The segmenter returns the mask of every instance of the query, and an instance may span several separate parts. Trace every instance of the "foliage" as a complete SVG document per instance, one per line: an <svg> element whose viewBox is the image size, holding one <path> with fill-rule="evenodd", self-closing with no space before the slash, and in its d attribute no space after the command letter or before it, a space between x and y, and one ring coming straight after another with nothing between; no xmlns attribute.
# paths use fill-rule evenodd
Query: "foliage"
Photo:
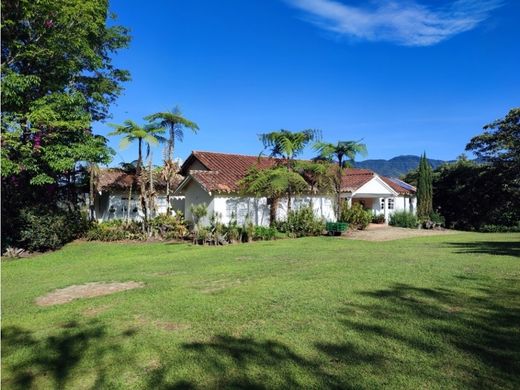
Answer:
<svg viewBox="0 0 520 390"><path fill-rule="evenodd" d="M445 224L445 219L439 212L433 211L429 216L429 220L438 226L444 226Z"/></svg>
<svg viewBox="0 0 520 390"><path fill-rule="evenodd" d="M337 167L333 176L333 184L336 194L336 214L338 217L341 213L342 205L343 201L341 197L343 174L343 169L351 165L357 154L366 155L367 151L366 145L361 143L358 141L338 141L337 144L322 142L315 143L314 148L319 154L317 159L337 163ZM349 159L351 161L344 161L345 158Z"/></svg>
<svg viewBox="0 0 520 390"><path fill-rule="evenodd" d="M381 224L385 223L385 218L384 213L381 213L377 214L373 214L371 222L377 224Z"/></svg>
<svg viewBox="0 0 520 390"><path fill-rule="evenodd" d="M256 240L274 240L277 236L278 230L274 227L255 226L255 228L253 234L253 239Z"/></svg>
<svg viewBox="0 0 520 390"><path fill-rule="evenodd" d="M226 230L227 237L230 243L233 243L240 242L242 237L242 232L241 228L238 224L235 213L232 213L230 220L225 230Z"/></svg>
<svg viewBox="0 0 520 390"><path fill-rule="evenodd" d="M312 193L328 194L334 192L334 175L331 166L328 162L320 161L312 161L300 160L295 163L294 170L296 172L301 176L310 187Z"/></svg>
<svg viewBox="0 0 520 390"><path fill-rule="evenodd" d="M146 155L150 155L150 147L160 142L164 142L167 140L161 135L165 132L165 128L161 127L158 123L148 123L142 126L131 120L125 120L123 124L110 124L110 126L114 128L114 131L109 133L110 136L122 136L120 143L120 148L124 149L131 143L137 141L138 143L138 156L136 168L137 174L139 174L143 163L142 151L143 143L146 145L147 149Z"/></svg>
<svg viewBox="0 0 520 390"><path fill-rule="evenodd" d="M269 155L272 157L276 157L284 159L286 164L290 167L292 164L294 159L301 154L306 146L311 142L320 138L320 130L308 129L297 132L293 132L283 129L282 130L261 134L259 137L264 146L264 150L269 150Z"/></svg>
<svg viewBox="0 0 520 390"><path fill-rule="evenodd" d="M520 223L514 226L492 225L483 225L479 228L479 232L486 233L507 233L520 232Z"/></svg>
<svg viewBox="0 0 520 390"><path fill-rule="evenodd" d="M151 230L153 236L168 240L173 239L181 239L187 236L188 232L188 229L185 222L184 217L181 212L180 214L179 212L174 215L160 214L149 220L149 226Z"/></svg>
<svg viewBox="0 0 520 390"><path fill-rule="evenodd" d="M97 222L93 224L86 234L85 238L90 241L110 241L133 240L143 240L147 237L143 233L142 224L141 222L133 221L126 221L117 219L119 220L113 220L101 222Z"/></svg>
<svg viewBox="0 0 520 390"><path fill-rule="evenodd" d="M348 223L350 227L355 229L362 230L366 229L366 228L372 220L372 214L370 210L365 210L360 203L353 203L350 208L347 202L343 202L340 215L340 221Z"/></svg>
<svg viewBox="0 0 520 390"><path fill-rule="evenodd" d="M419 223L417 216L415 214L405 211L397 211L391 215L389 223L392 227L393 226L405 228L417 228Z"/></svg>
<svg viewBox="0 0 520 390"><path fill-rule="evenodd" d="M243 179L239 183L241 191L244 195L265 196L269 199L270 211L270 223L272 227L276 220L276 212L279 199L283 196L290 192L294 194L303 192L308 189L308 184L300 174L284 166L276 166L276 167L265 169L259 169L255 167L250 168Z"/></svg>
<svg viewBox="0 0 520 390"><path fill-rule="evenodd" d="M89 224L85 215L77 210L68 210L45 208L38 210L31 208L21 210L19 219L17 222L17 227L20 231L19 239L15 244L30 251L41 251L54 250L60 248L66 243L78 238L87 231Z"/></svg>
<svg viewBox="0 0 520 390"><path fill-rule="evenodd" d="M202 218L206 217L208 214L208 209L206 203L203 203L199 204L192 204L190 207L190 211L192 214L194 221L193 221L195 225L196 228L200 228L200 223Z"/></svg>
<svg viewBox="0 0 520 390"><path fill-rule="evenodd" d="M18 195L2 198L2 240L17 241L21 235L22 222L21 210L33 208L32 215L37 215L40 209L65 204L71 208L78 203L78 184L83 173L80 165L86 163L109 163L114 152L107 147L105 138L92 134L91 122L106 119L110 105L122 91L122 83L129 79L129 72L116 68L111 59L114 53L128 45L129 37L126 29L111 22L108 27L108 2L104 0L70 0L12 1L2 0L2 23L1 82L2 118L1 159L2 192ZM61 245L61 239L56 239L51 246ZM48 215L60 215L53 212Z"/></svg>
<svg viewBox="0 0 520 390"><path fill-rule="evenodd" d="M417 214L419 218L426 218L432 213L433 205L433 176L431 167L428 162L426 158L426 154L423 154L420 163L418 171L417 196Z"/></svg>
<svg viewBox="0 0 520 390"><path fill-rule="evenodd" d="M291 237L318 236L322 234L325 228L325 222L320 218L316 217L311 207L307 206L306 207L302 207L297 210L292 210L288 212L287 219L283 221L279 221L276 226L277 230L284 233Z"/></svg>
<svg viewBox="0 0 520 390"><path fill-rule="evenodd" d="M517 191L513 191L515 179L509 178L493 165L486 165L478 164L461 157L456 163L443 165L437 170L434 181L435 192L434 197L434 204L446 219L446 226L448 227L466 230L480 230L482 225L515 226L520 220L520 196Z"/></svg>
<svg viewBox="0 0 520 390"><path fill-rule="evenodd" d="M172 111L159 112L147 116L143 119L150 121L159 123L161 127L168 129L169 136L167 142L167 147L164 160L167 161L173 161L173 156L176 139L182 143L184 136L184 128L190 129L192 132L196 133L199 129L198 125L194 122L184 118L179 108L175 107Z"/></svg>

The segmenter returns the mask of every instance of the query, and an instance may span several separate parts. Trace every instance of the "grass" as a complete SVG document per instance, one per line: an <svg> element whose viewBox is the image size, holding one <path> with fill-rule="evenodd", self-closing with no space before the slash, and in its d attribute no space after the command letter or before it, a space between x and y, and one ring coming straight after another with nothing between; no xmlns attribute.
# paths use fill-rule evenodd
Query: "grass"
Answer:
<svg viewBox="0 0 520 390"><path fill-rule="evenodd" d="M220 247L201 247L179 244L138 244L72 243L60 251L28 259L4 262L2 276L2 385L3 389L52 388L126 388L343 388L446 389L479 388L513 389L520 387L520 235L466 233L386 242L366 242L324 237ZM140 281L146 287L49 307L36 307L34 299L55 289L95 281Z"/></svg>

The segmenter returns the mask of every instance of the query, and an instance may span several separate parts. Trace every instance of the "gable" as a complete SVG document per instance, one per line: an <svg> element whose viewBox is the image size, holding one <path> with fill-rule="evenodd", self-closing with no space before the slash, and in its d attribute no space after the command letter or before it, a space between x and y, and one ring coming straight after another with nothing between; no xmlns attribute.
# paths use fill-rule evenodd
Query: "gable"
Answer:
<svg viewBox="0 0 520 390"><path fill-rule="evenodd" d="M374 176L373 178L364 184L353 193L359 195L365 194L368 195L377 195L394 196L398 194L378 176Z"/></svg>

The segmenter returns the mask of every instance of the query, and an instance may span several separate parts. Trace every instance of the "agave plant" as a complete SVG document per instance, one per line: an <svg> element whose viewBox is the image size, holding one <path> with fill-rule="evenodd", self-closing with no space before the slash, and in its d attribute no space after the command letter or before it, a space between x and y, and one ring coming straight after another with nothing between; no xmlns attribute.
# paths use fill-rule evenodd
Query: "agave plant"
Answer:
<svg viewBox="0 0 520 390"><path fill-rule="evenodd" d="M12 258L20 258L24 256L25 252L25 250L21 248L11 247L7 247L5 253L4 251L3 257Z"/></svg>

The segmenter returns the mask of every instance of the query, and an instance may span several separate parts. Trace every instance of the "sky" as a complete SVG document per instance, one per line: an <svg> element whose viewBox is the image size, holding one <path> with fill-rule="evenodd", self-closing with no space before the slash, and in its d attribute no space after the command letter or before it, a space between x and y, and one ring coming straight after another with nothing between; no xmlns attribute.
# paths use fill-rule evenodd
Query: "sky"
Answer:
<svg viewBox="0 0 520 390"><path fill-rule="evenodd" d="M126 84L124 93L111 108L111 118L104 123L94 123L94 132L105 135L111 130L107 123L121 123L128 118L144 124L143 116L179 106L185 116L199 125L200 130L196 135L186 131L184 142L176 145L175 156L185 159L192 150L201 150L258 155L263 149L257 134L283 129L297 131L310 128L322 130L323 141L362 140L368 147L368 158L388 159L398 155L427 153L430 158L450 160L461 154L470 138L482 132L483 125L504 116L512 108L520 105L519 39L520 35L520 0L500 0L241 0L158 0L143 2L112 0L109 9L118 15L117 22L131 29L132 41L129 48L114 55L114 65L130 71L132 80ZM118 137L110 137L110 145L118 151L111 165L134 160L137 154L135 145L121 151ZM162 146L152 148L154 163L161 164ZM313 157L313 151L309 147L301 157Z"/></svg>

